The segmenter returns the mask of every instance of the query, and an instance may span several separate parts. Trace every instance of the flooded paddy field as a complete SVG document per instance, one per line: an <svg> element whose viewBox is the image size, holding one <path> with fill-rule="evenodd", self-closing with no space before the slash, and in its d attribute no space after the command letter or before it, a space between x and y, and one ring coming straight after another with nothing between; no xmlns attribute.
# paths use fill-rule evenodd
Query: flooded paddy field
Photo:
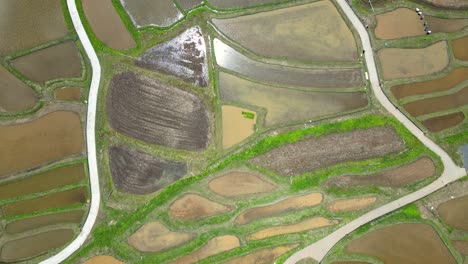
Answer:
<svg viewBox="0 0 468 264"><path fill-rule="evenodd" d="M83 0L82 3L84 13L91 28L98 38L108 46L114 49L123 50L129 49L135 47L136 43L128 31L114 7L111 0L103 0L99 1L91 0Z"/></svg>
<svg viewBox="0 0 468 264"><path fill-rule="evenodd" d="M402 78L408 78L435 73L444 69L448 65L449 61L447 50L447 44L444 40L427 47L418 49L385 48L379 51L378 54L381 63L384 79L388 80Z"/></svg>
<svg viewBox="0 0 468 264"><path fill-rule="evenodd" d="M79 87L63 87L65 88L60 88L55 90L54 92L54 96L56 99L63 100L80 100L81 98L81 88Z"/></svg>
<svg viewBox="0 0 468 264"><path fill-rule="evenodd" d="M290 245L285 245L269 248L262 249L254 251L246 255L226 261L225 264L239 264L250 263L261 264L274 263L276 259L280 256L293 249L298 247L298 244L292 244Z"/></svg>
<svg viewBox="0 0 468 264"><path fill-rule="evenodd" d="M250 105L262 107L267 110L265 121L265 126L272 126L284 123L295 123L327 115L331 115L366 107L368 103L365 92L334 93L322 92L312 92L283 88L269 86L249 81L220 71L219 76L219 84L220 96L222 100L238 102Z"/></svg>
<svg viewBox="0 0 468 264"><path fill-rule="evenodd" d="M49 214L32 217L14 221L9 223L5 227L5 231L10 234L20 233L31 230L50 225L58 224L63 223L74 223L79 224L82 220L86 213L82 210L75 210L73 211L69 211Z"/></svg>
<svg viewBox="0 0 468 264"><path fill-rule="evenodd" d="M159 158L124 145L115 145L109 148L110 166L110 171L114 185L121 191L136 194L147 194L159 190L165 186L174 182L183 177L187 171L187 166L185 163L172 161Z"/></svg>
<svg viewBox="0 0 468 264"><path fill-rule="evenodd" d="M440 204L437 209L439 215L446 224L452 227L463 230L468 231L468 195L459 197Z"/></svg>
<svg viewBox="0 0 468 264"><path fill-rule="evenodd" d="M392 226L381 228L366 234L348 244L345 249L345 253L353 253L364 254L376 257L381 261L385 263L457 263L437 233L430 225L422 224L398 224Z"/></svg>
<svg viewBox="0 0 468 264"><path fill-rule="evenodd" d="M295 197L288 198L270 205L249 209L243 212L236 218L235 223L239 225L243 225L259 219L265 218L282 214L293 211L304 209L318 205L323 201L323 195L320 193L313 193L307 195Z"/></svg>
<svg viewBox="0 0 468 264"><path fill-rule="evenodd" d="M452 41L452 45L453 51L455 58L459 59L460 60L468 61L468 35L466 36Z"/></svg>
<svg viewBox="0 0 468 264"><path fill-rule="evenodd" d="M82 72L81 57L78 50L72 42L68 42L56 45L31 53L13 60L11 63L13 67L28 78L36 82L42 83L51 80L56 79L80 77Z"/></svg>
<svg viewBox="0 0 468 264"><path fill-rule="evenodd" d="M223 148L227 149L232 146L243 141L255 132L256 118L257 117L256 113L246 109L234 106L226 105L222 105L222 132L223 130L222 138ZM247 117L244 113L247 113L254 118Z"/></svg>
<svg viewBox="0 0 468 264"><path fill-rule="evenodd" d="M57 208L85 203L87 200L88 194L88 190L84 187L81 187L73 189L54 193L39 197L26 200L23 200L6 204L1 207L4 217L11 216L28 213Z"/></svg>
<svg viewBox="0 0 468 264"><path fill-rule="evenodd" d="M284 66L259 62L252 59L240 53L219 40L220 39L214 39L214 48L217 64L222 67L239 73L248 77L269 83L303 87L324 88L349 88L363 85L362 69L358 68L318 69L309 69Z"/></svg>
<svg viewBox="0 0 468 264"><path fill-rule="evenodd" d="M89 259L82 264L124 264L126 263L122 262L111 256L105 255L99 255L101 256L96 256Z"/></svg>
<svg viewBox="0 0 468 264"><path fill-rule="evenodd" d="M2 109L6 111L24 111L31 108L37 103L38 97L32 88L31 88L17 78L2 66L0 66L0 113Z"/></svg>
<svg viewBox="0 0 468 264"><path fill-rule="evenodd" d="M43 172L21 179L8 182L0 185L0 200L8 199L17 197L46 191L79 182L85 179L85 173L84 166L81 162L80 164L68 165Z"/></svg>
<svg viewBox="0 0 468 264"><path fill-rule="evenodd" d="M404 84L391 87L391 91L397 99L401 99L409 96L426 94L443 91L450 89L467 79L468 73L468 67L459 67L449 72L448 74L441 78L421 82Z"/></svg>
<svg viewBox="0 0 468 264"><path fill-rule="evenodd" d="M203 3L203 0L175 0L183 9L187 11L192 9L196 6Z"/></svg>
<svg viewBox="0 0 468 264"><path fill-rule="evenodd" d="M305 231L338 224L340 222L337 220L331 220L323 217L317 216L319 217L314 217L294 224L281 226L275 226L266 228L249 235L246 240L258 240L274 236L287 234L292 233L296 233Z"/></svg>
<svg viewBox="0 0 468 264"><path fill-rule="evenodd" d="M378 157L383 157L391 153L395 153L405 149L405 144L398 135L393 127L376 127L363 130L356 130L349 132L335 133L319 137L312 137L299 141L276 148L251 160L255 164L266 168L284 176L292 176L300 174L344 162L357 161Z"/></svg>
<svg viewBox="0 0 468 264"><path fill-rule="evenodd" d="M219 0L208 0L209 3L215 7L219 9L225 9L242 8L256 6L275 3L282 2L282 0L235 0L231 1Z"/></svg>
<svg viewBox="0 0 468 264"><path fill-rule="evenodd" d="M158 252L167 249L175 247L185 243L189 241L193 238L193 234L180 232L175 232L171 231L164 226L158 222L152 222L144 225L140 228L132 235L128 238L128 242L132 247L141 252Z"/></svg>
<svg viewBox="0 0 468 264"><path fill-rule="evenodd" d="M50 251L57 248L64 246L74 238L75 234L71 229L62 229L58 230L54 230L30 236L7 242L2 246L0 256L0 261L11 262L16 262L28 259Z"/></svg>
<svg viewBox="0 0 468 264"><path fill-rule="evenodd" d="M402 105L408 113L413 116L418 116L456 108L468 104L468 87L466 87L453 94L432 98L424 99L417 101L412 102Z"/></svg>
<svg viewBox="0 0 468 264"><path fill-rule="evenodd" d="M435 171L435 166L431 159L426 157L423 157L411 163L401 166L401 167L389 169L375 174L358 176L360 175L348 176L343 176L330 179L327 183L329 186L345 188L345 187L360 186L374 186L397 187L401 187L416 182L434 175Z"/></svg>
<svg viewBox="0 0 468 264"><path fill-rule="evenodd" d="M337 200L331 202L327 207L327 209L331 212L353 211L363 209L371 205L372 204L377 201L377 196L369 196L365 197L359 197L347 199Z"/></svg>
<svg viewBox="0 0 468 264"><path fill-rule="evenodd" d="M275 185L265 180L260 176L252 173L239 171L234 171L226 174L222 176L216 178L210 181L208 186L210 190L220 195L227 197L235 197L247 195L266 193L271 192L275 190Z"/></svg>
<svg viewBox="0 0 468 264"><path fill-rule="evenodd" d="M2 36L0 39L0 55L5 55L18 51L32 48L39 45L44 44L53 40L66 36L68 32L63 15L61 1L53 0L37 0L33 1L25 0L2 0L0 3L0 32L2 32Z"/></svg>
<svg viewBox="0 0 468 264"><path fill-rule="evenodd" d="M462 123L465 119L464 113L462 112L459 112L451 114L436 117L427 119L421 122L430 132L439 132L446 129L457 126L458 125Z"/></svg>
<svg viewBox="0 0 468 264"><path fill-rule="evenodd" d="M83 150L83 132L79 115L73 112L61 111L57 111L45 115L37 119L27 123L5 126L0 126L0 157L0 178L8 176L10 174L33 168L46 163L62 159L72 155L81 154Z"/></svg>
<svg viewBox="0 0 468 264"><path fill-rule="evenodd" d="M135 63L137 66L179 78L186 82L202 87L206 87L208 83L208 70L206 54L206 47L202 32L200 28L197 26L188 29L178 36L171 40L154 46L145 52Z"/></svg>
<svg viewBox="0 0 468 264"><path fill-rule="evenodd" d="M161 0L157 1L147 0L136 1L130 0L120 0L123 6L131 18L134 24L138 27L153 25L155 26L166 27L176 22L184 16L178 9L172 0Z"/></svg>
<svg viewBox="0 0 468 264"><path fill-rule="evenodd" d="M190 92L178 88L155 79L129 72L125 72L115 75L112 79L107 97L107 105L106 109L110 124L117 131L148 143L186 150L203 150L208 146L211 136L208 112L202 100Z"/></svg>
<svg viewBox="0 0 468 264"><path fill-rule="evenodd" d="M222 236L215 237L207 241L203 246L186 256L179 258L174 261L170 261L169 263L174 264L178 264L195 263L205 258L227 251L240 247L240 243L239 239L235 236L231 235L224 235Z"/></svg>
<svg viewBox="0 0 468 264"><path fill-rule="evenodd" d="M206 198L196 194L185 194L172 203L170 207L170 215L174 218L180 221L189 221L204 218L218 214L230 211L233 209L229 206L227 206L210 200Z"/></svg>
<svg viewBox="0 0 468 264"><path fill-rule="evenodd" d="M353 35L331 1L318 1L318 2L249 15L225 19L213 19L214 25L226 36L255 53L270 57L276 57L301 61L353 61L357 59L357 46Z"/></svg>

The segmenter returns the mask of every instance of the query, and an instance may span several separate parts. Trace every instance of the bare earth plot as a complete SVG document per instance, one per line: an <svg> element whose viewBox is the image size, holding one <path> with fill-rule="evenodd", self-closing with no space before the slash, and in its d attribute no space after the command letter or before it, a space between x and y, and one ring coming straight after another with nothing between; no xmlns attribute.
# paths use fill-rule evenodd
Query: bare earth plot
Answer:
<svg viewBox="0 0 468 264"><path fill-rule="evenodd" d="M29 87L4 68L3 66L0 66L0 113L2 110L7 111L23 111L33 107L37 101L37 96L33 89Z"/></svg>
<svg viewBox="0 0 468 264"><path fill-rule="evenodd" d="M257 117L256 113L246 109L234 106L228 105L224 105L221 107L222 117L222 133L223 148L228 148L236 144L241 142L247 138L255 132L256 117ZM249 118L244 115L247 113L254 116L253 118Z"/></svg>
<svg viewBox="0 0 468 264"><path fill-rule="evenodd" d="M452 41L452 45L453 51L455 58L460 59L458 60L468 61L468 53L467 49L468 43L468 35L466 36Z"/></svg>
<svg viewBox="0 0 468 264"><path fill-rule="evenodd" d="M265 180L260 176L252 173L239 171L234 171L214 179L209 182L209 189L214 192L220 195L228 197L235 197L247 195L258 194L272 192L276 188L275 185Z"/></svg>
<svg viewBox="0 0 468 264"><path fill-rule="evenodd" d="M171 231L164 226L158 222L152 222L144 225L140 228L132 235L128 239L128 243L133 247L139 251L144 252L156 252L171 248L182 244L187 242L193 238L193 235L189 233L177 232Z"/></svg>
<svg viewBox="0 0 468 264"><path fill-rule="evenodd" d="M187 221L199 219L230 211L233 209L229 206L227 206L210 200L206 198L196 194L185 194L172 203L170 207L170 215L174 218L181 221Z"/></svg>
<svg viewBox="0 0 468 264"><path fill-rule="evenodd" d="M358 210L365 208L377 201L377 196L367 196L365 197L359 197L347 199L336 200L331 202L327 207L327 209L331 212L351 211Z"/></svg>
<svg viewBox="0 0 468 264"><path fill-rule="evenodd" d="M56 99L63 100L80 100L81 98L81 88L79 87L65 87L57 89L54 92L54 96Z"/></svg>
<svg viewBox="0 0 468 264"><path fill-rule="evenodd" d="M438 206L437 210L440 216L444 221L447 224L453 227L463 230L468 231L468 222L465 220L468 219L468 195L456 198L443 203Z"/></svg>

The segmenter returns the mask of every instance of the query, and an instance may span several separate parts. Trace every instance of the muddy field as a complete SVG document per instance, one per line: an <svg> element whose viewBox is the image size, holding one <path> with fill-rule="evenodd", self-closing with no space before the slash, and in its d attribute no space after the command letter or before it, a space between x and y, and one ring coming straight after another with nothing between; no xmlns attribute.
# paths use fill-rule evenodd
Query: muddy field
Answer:
<svg viewBox="0 0 468 264"><path fill-rule="evenodd" d="M83 263L84 264L124 264L126 263L122 262L111 256L106 255L102 255L100 256L96 256L91 258Z"/></svg>
<svg viewBox="0 0 468 264"><path fill-rule="evenodd" d="M463 230L468 231L468 195L460 197L450 200L439 205L437 209L439 215L447 225Z"/></svg>
<svg viewBox="0 0 468 264"><path fill-rule="evenodd" d="M465 0L423 0L431 4L442 7L451 8L457 8L468 7L468 2Z"/></svg>
<svg viewBox="0 0 468 264"><path fill-rule="evenodd" d="M184 15L177 8L172 0L161 0L157 1L147 0L136 1L130 0L120 0L120 1L131 18L134 24L139 27L152 25L157 26L166 27L176 22Z"/></svg>
<svg viewBox="0 0 468 264"><path fill-rule="evenodd" d="M175 87L145 76L140 76L131 72L124 72L114 76L111 82L107 100L107 113L111 126L118 131L132 137L154 144L186 150L203 150L208 146L210 139L209 115L202 101L193 94Z"/></svg>
<svg viewBox="0 0 468 264"><path fill-rule="evenodd" d="M240 246L240 241L236 236L230 235L222 235L224 236L219 236L211 239L205 244L200 248L189 254L168 263L175 264L179 264L194 263L211 256L227 251L231 250Z"/></svg>
<svg viewBox="0 0 468 264"><path fill-rule="evenodd" d="M435 166L431 159L426 157L423 157L412 163L396 168L365 176L344 176L330 179L327 183L328 186L339 187L343 188L355 186L374 186L397 187L401 187L414 182L433 176L435 172Z"/></svg>
<svg viewBox="0 0 468 264"><path fill-rule="evenodd" d="M214 48L217 64L222 67L239 73L248 77L272 84L279 84L289 86L293 86L319 88L349 88L363 85L362 71L360 68L312 69L299 68L259 62L252 59L240 53L219 40L220 39L214 39Z"/></svg>
<svg viewBox="0 0 468 264"><path fill-rule="evenodd" d="M54 92L54 96L56 99L63 100L80 100L81 98L81 88L79 87L63 87L65 88L60 88L55 90Z"/></svg>
<svg viewBox="0 0 468 264"><path fill-rule="evenodd" d="M228 197L235 197L254 194L266 193L274 191L276 189L275 185L265 180L260 176L252 173L240 171L234 171L220 177L214 179L209 182L209 189L214 192L220 195Z"/></svg>
<svg viewBox="0 0 468 264"><path fill-rule="evenodd" d="M330 212L334 212L351 211L363 209L367 207L377 201L377 197L375 196L368 196L366 197L361 197L332 201L327 207L327 208Z"/></svg>
<svg viewBox="0 0 468 264"><path fill-rule="evenodd" d="M48 42L66 36L68 32L63 16L61 1L53 0L37 0L33 1L25 0L2 0L0 3L0 32L2 32L2 36L0 39L0 55L12 53L16 51L28 49Z"/></svg>
<svg viewBox="0 0 468 264"><path fill-rule="evenodd" d="M42 83L50 80L66 78L81 77L82 70L81 57L78 50L72 42L68 42L56 45L34 52L18 58L11 62L13 68L17 70L28 78L36 82Z"/></svg>
<svg viewBox="0 0 468 264"><path fill-rule="evenodd" d="M468 241L452 241L452 243L456 250L460 253L464 255L468 255Z"/></svg>
<svg viewBox="0 0 468 264"><path fill-rule="evenodd" d="M197 26L188 29L178 36L173 39L161 44L155 45L144 53L139 59L135 61L136 65L147 69L159 72L179 78L186 82L202 87L206 87L208 83L208 70L206 54L206 47L202 32L200 28Z"/></svg>
<svg viewBox="0 0 468 264"><path fill-rule="evenodd" d="M429 16L428 16L424 18L426 19L428 23L429 28L433 33L437 33L441 32L446 33L451 33L459 31L463 29L468 26L468 19L446 19L437 17Z"/></svg>
<svg viewBox="0 0 468 264"><path fill-rule="evenodd" d="M463 112L459 112L451 114L436 117L427 119L421 122L430 132L437 132L456 126L460 124L464 121L465 117Z"/></svg>
<svg viewBox="0 0 468 264"><path fill-rule="evenodd" d="M368 103L365 92L336 93L320 92L312 92L283 88L269 86L249 81L220 71L219 76L219 87L221 99L227 101L233 101L255 106L264 107L267 111L265 122L265 126L273 126L278 124L304 122L307 120L327 115L332 115L365 107Z"/></svg>
<svg viewBox="0 0 468 264"><path fill-rule="evenodd" d="M425 48L413 49L385 48L378 52L378 55L381 62L384 79L388 80L402 78L408 78L431 74L442 70L447 66L449 62L447 50L447 45L445 41L441 41Z"/></svg>
<svg viewBox="0 0 468 264"><path fill-rule="evenodd" d="M357 48L354 36L331 1L320 1L318 2L249 15L226 19L212 19L215 26L228 37L250 50L258 54L270 57L277 57L303 61L353 61L357 59Z"/></svg>
<svg viewBox="0 0 468 264"><path fill-rule="evenodd" d="M468 104L468 87L466 87L461 90L453 94L432 98L424 99L417 101L412 102L402 105L408 113L413 116L418 116L456 108L461 107Z"/></svg>
<svg viewBox="0 0 468 264"><path fill-rule="evenodd" d="M0 185L0 200L18 197L25 195L42 192L79 182L86 178L85 177L84 164L75 164L73 165L66 166L39 173L26 178L5 183Z"/></svg>
<svg viewBox="0 0 468 264"><path fill-rule="evenodd" d="M174 1L177 2L185 11L193 9L196 6L203 3L203 0L178 0Z"/></svg>
<svg viewBox="0 0 468 264"><path fill-rule="evenodd" d="M182 162L178 162L167 160L145 153L124 145L116 145L109 148L110 165L110 169L113 182L118 189L124 192L136 194L146 194L154 192L176 181L184 176L187 171L187 165Z"/></svg>
<svg viewBox="0 0 468 264"><path fill-rule="evenodd" d="M381 228L371 232L349 243L345 249L345 253L358 253L373 256L385 263L457 263L439 236L431 226L423 224L399 224L388 227Z"/></svg>
<svg viewBox="0 0 468 264"><path fill-rule="evenodd" d="M239 225L247 224L253 221L260 219L278 215L293 211L309 208L315 206L319 204L323 201L323 195L320 193L312 193L307 195L295 197L288 198L279 202L266 206L249 209L243 212L236 218L235 223Z"/></svg>
<svg viewBox="0 0 468 264"><path fill-rule="evenodd" d="M164 226L158 222L152 222L144 225L140 228L132 235L128 239L128 243L133 247L139 251L144 252L157 252L177 246L187 242L193 238L193 234L188 233L176 232L171 231Z"/></svg>
<svg viewBox="0 0 468 264"><path fill-rule="evenodd" d="M209 3L217 8L221 9L225 9L240 8L256 6L281 2L281 0L237 0L233 1L217 0L208 0Z"/></svg>
<svg viewBox="0 0 468 264"><path fill-rule="evenodd" d="M69 211L49 214L32 217L14 221L9 223L5 227L5 231L10 234L20 233L31 230L50 225L58 224L63 223L74 223L79 224L83 219L85 211L81 210L75 210L73 211Z"/></svg>
<svg viewBox="0 0 468 264"><path fill-rule="evenodd" d="M301 232L314 229L338 224L340 222L337 220L332 220L322 217L314 217L294 224L282 226L276 226L267 228L256 232L247 236L247 240L257 240L279 235Z"/></svg>
<svg viewBox="0 0 468 264"><path fill-rule="evenodd" d="M453 70L443 77L438 79L415 83L411 83L394 86L391 89L394 96L398 99L414 95L419 95L437 92L444 91L454 87L465 80L468 75L468 67L460 67Z"/></svg>
<svg viewBox="0 0 468 264"><path fill-rule="evenodd" d="M382 157L402 150L405 148L404 142L401 140L393 127L377 127L364 130L355 130L350 132L336 133L320 137L313 137L276 148L251 160L255 164L266 168L284 176L292 176L300 174L344 162L357 161L378 157Z"/></svg>
<svg viewBox="0 0 468 264"><path fill-rule="evenodd" d="M54 193L48 195L26 200L22 200L4 205L1 207L2 215L5 216L10 216L40 211L85 203L87 200L88 195L88 191L85 186L73 189Z"/></svg>
<svg viewBox="0 0 468 264"><path fill-rule="evenodd" d="M37 101L37 96L33 89L29 87L4 68L3 66L0 66L0 113L2 110L9 111L23 111L33 107Z"/></svg>
<svg viewBox="0 0 468 264"><path fill-rule="evenodd" d="M455 58L459 59L460 60L468 61L468 48L467 50L468 42L468 35L466 36L452 41L452 45L453 51Z"/></svg>
<svg viewBox="0 0 468 264"><path fill-rule="evenodd" d="M83 134L79 115L73 112L57 111L45 115L31 122L16 125L4 126L0 126L0 158L0 178L7 176L9 174L36 167L42 164L62 159L69 156L82 153L83 147Z"/></svg>
<svg viewBox="0 0 468 264"><path fill-rule="evenodd" d="M83 0L82 3L84 13L91 28L96 36L104 43L108 46L114 49L124 50L132 48L136 46L136 44L114 7L111 0L103 0L99 1L91 0Z"/></svg>
<svg viewBox="0 0 468 264"><path fill-rule="evenodd" d="M256 117L257 117L256 113L246 109L234 106L226 105L222 105L222 132L223 130L222 138L223 148L227 149L228 148L242 141L247 138L255 132ZM253 118L244 117L244 113L254 114Z"/></svg>
<svg viewBox="0 0 468 264"><path fill-rule="evenodd" d="M289 245L285 245L269 248L257 250L251 253L225 262L225 264L241 264L250 263L261 264L274 263L276 259L280 256L293 249L299 246L298 244L293 244Z"/></svg>
<svg viewBox="0 0 468 264"><path fill-rule="evenodd" d="M206 198L199 195L193 194L185 194L172 203L170 207L170 215L174 218L180 221L187 221L199 219L230 211L233 209L228 206L212 201Z"/></svg>
<svg viewBox="0 0 468 264"><path fill-rule="evenodd" d="M41 254L49 252L54 249L61 247L65 245L72 240L75 235L71 229L62 229L60 230L55 230L46 232L15 240L5 243L1 249L0 261L11 262L15 262L23 260L37 256Z"/></svg>

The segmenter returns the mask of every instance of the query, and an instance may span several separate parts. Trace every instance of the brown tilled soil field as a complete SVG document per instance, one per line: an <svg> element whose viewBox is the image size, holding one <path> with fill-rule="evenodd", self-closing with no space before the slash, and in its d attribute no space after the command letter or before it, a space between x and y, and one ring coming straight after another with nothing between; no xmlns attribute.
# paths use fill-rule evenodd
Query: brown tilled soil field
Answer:
<svg viewBox="0 0 468 264"><path fill-rule="evenodd" d="M468 67L460 67L455 69L450 72L445 76L441 78L422 82L404 84L391 87L391 90L394 96L398 99L414 95L419 95L426 94L448 90L449 89L464 81L468 75Z"/></svg>
<svg viewBox="0 0 468 264"><path fill-rule="evenodd" d="M111 82L107 100L107 112L111 126L118 131L132 137L154 144L186 150L204 150L208 145L211 137L209 121L209 114L203 102L193 94L173 86L145 76L140 76L132 72L124 72L114 76Z"/></svg>
<svg viewBox="0 0 468 264"><path fill-rule="evenodd" d="M34 229L49 225L57 224L62 223L80 223L83 219L85 211L81 210L75 210L73 211L69 211L49 214L32 217L18 220L8 223L5 227L5 231L10 234L13 234L23 232Z"/></svg>
<svg viewBox="0 0 468 264"><path fill-rule="evenodd" d="M381 228L371 232L349 243L345 249L345 253L351 253L364 254L376 257L384 263L445 263L447 264L456 263L454 258L432 226L424 224L398 224L392 226Z"/></svg>
<svg viewBox="0 0 468 264"><path fill-rule="evenodd" d="M206 55L206 48L205 43L201 29L198 27L192 27L183 32L182 34L173 39L161 44L159 44L151 48L142 55L139 59L135 61L136 65L144 68L173 76L198 86L206 87L208 83L208 69Z"/></svg>
<svg viewBox="0 0 468 264"><path fill-rule="evenodd" d="M279 226L269 227L262 230L256 232L247 236L247 240L257 240L279 235L301 232L304 231L338 224L340 222L337 220L332 220L322 217L314 217L294 224L283 226Z"/></svg>
<svg viewBox="0 0 468 264"><path fill-rule="evenodd" d="M200 248L189 254L168 263L175 264L183 264L194 263L200 261L200 260L220 253L231 250L240 246L240 241L236 236L230 235L225 235L221 236L215 237L211 239L205 244Z"/></svg>
<svg viewBox="0 0 468 264"><path fill-rule="evenodd" d="M120 191L136 194L147 194L159 190L165 186L170 184L176 181L185 175L187 171L187 165L182 162L178 162L162 159L124 145L115 145L109 148L110 165L110 169L113 182Z"/></svg>
<svg viewBox="0 0 468 264"><path fill-rule="evenodd" d="M2 66L0 66L0 112L2 108L6 111L23 111L34 106L37 100L37 96L33 90L15 76L8 71Z"/></svg>
<svg viewBox="0 0 468 264"><path fill-rule="evenodd" d="M424 99L412 102L402 105L408 113L413 116L418 116L456 108L468 104L468 86L453 94L432 98Z"/></svg>
<svg viewBox="0 0 468 264"><path fill-rule="evenodd" d="M446 33L451 33L462 30L464 28L468 26L468 19L447 19L436 17L430 16L426 16L425 19L428 22L429 28L432 32L433 33L437 33L441 32Z"/></svg>
<svg viewBox="0 0 468 264"><path fill-rule="evenodd" d="M261 264L274 263L276 259L280 256L293 249L299 246L299 244L293 244L289 245L284 245L271 248L261 249L240 257L225 262L225 264L243 264L250 263Z"/></svg>
<svg viewBox="0 0 468 264"><path fill-rule="evenodd" d="M332 201L327 207L327 209L332 212L350 211L359 210L367 207L373 203L377 201L377 196L369 196L365 197L361 197Z"/></svg>
<svg viewBox="0 0 468 264"><path fill-rule="evenodd" d="M83 263L84 264L124 264L126 263L122 262L111 256L106 255L102 255L100 256L96 256L91 258Z"/></svg>
<svg viewBox="0 0 468 264"><path fill-rule="evenodd" d="M455 58L459 59L460 60L468 61L468 48L467 50L468 42L468 35L466 36L452 41L452 45L453 51Z"/></svg>
<svg viewBox="0 0 468 264"><path fill-rule="evenodd" d="M177 246L187 242L193 238L193 234L180 232L175 232L171 231L164 226L158 222L152 222L144 225L128 238L128 243L134 248L139 251L144 252L157 252Z"/></svg>
<svg viewBox="0 0 468 264"><path fill-rule="evenodd" d="M222 140L223 148L227 149L232 146L243 141L255 132L255 127L257 115L256 113L246 109L230 105L224 105L221 107L222 115ZM254 119L244 117L244 113L254 114Z"/></svg>
<svg viewBox="0 0 468 264"><path fill-rule="evenodd" d="M279 202L266 206L249 209L243 212L236 218L235 223L241 225L249 223L256 220L285 213L291 211L295 211L315 206L321 203L323 199L323 195L320 193L312 193L307 195L295 197L288 198Z"/></svg>
<svg viewBox="0 0 468 264"><path fill-rule="evenodd" d="M272 192L276 188L275 185L265 180L260 176L252 173L239 171L234 171L214 179L209 182L209 189L214 192L220 195L228 197L234 197L246 195L265 193Z"/></svg>
<svg viewBox="0 0 468 264"><path fill-rule="evenodd" d="M463 230L468 231L468 195L464 195L466 196L459 197L445 202L439 205L437 209L438 212L443 221L450 226Z"/></svg>
<svg viewBox="0 0 468 264"><path fill-rule="evenodd" d="M65 88L60 88L55 90L54 92L54 96L56 99L63 100L80 100L81 98L81 91L80 87L63 87Z"/></svg>
<svg viewBox="0 0 468 264"><path fill-rule="evenodd" d="M451 114L436 117L427 119L421 122L430 132L437 132L456 126L460 124L465 120L465 116L463 112L459 112Z"/></svg>
<svg viewBox="0 0 468 264"><path fill-rule="evenodd" d="M426 157L423 157L412 163L397 168L391 169L375 174L364 176L343 176L330 179L327 183L328 186L341 187L343 188L355 186L378 186L399 187L433 176L435 172L435 166L431 159Z"/></svg>
<svg viewBox="0 0 468 264"><path fill-rule="evenodd" d="M320 137L313 137L293 143L279 147L271 151L250 160L255 164L264 167L284 176L292 176L344 162L358 161L376 157L382 157L389 154L403 150L405 146L393 127L376 127L368 129L341 133L336 133Z"/></svg>
<svg viewBox="0 0 468 264"><path fill-rule="evenodd" d="M174 218L181 221L186 221L204 218L210 216L221 213L230 211L233 209L228 206L212 201L199 195L193 194L186 194L181 197L172 203L170 207L170 215Z"/></svg>

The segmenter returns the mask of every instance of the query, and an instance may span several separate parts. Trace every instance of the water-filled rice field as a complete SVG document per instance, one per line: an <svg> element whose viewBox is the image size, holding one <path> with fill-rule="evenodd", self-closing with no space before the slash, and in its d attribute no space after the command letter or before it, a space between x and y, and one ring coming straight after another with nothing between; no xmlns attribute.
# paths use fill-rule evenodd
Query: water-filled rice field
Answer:
<svg viewBox="0 0 468 264"><path fill-rule="evenodd" d="M82 220L86 213L82 210L75 210L73 211L68 211L56 213L46 214L18 220L8 223L5 227L5 231L10 234L19 233L35 229L45 226L56 224L65 223L74 223L79 224Z"/></svg>
<svg viewBox="0 0 468 264"><path fill-rule="evenodd" d="M460 124L465 120L465 116L463 112L457 112L452 114L444 115L427 119L421 122L430 132L439 132L446 129L453 127L454 127Z"/></svg>
<svg viewBox="0 0 468 264"><path fill-rule="evenodd" d="M413 116L418 116L456 108L468 104L468 87L466 87L455 93L448 95L432 98L424 99L412 102L402 105L408 113Z"/></svg>
<svg viewBox="0 0 468 264"><path fill-rule="evenodd" d="M228 148L236 144L241 142L247 138L255 132L256 118L257 117L256 113L246 109L234 106L228 105L224 105L221 107L222 115L222 140L223 148ZM252 116L253 114L253 118L249 118ZM245 115L250 115L248 117Z"/></svg>
<svg viewBox="0 0 468 264"><path fill-rule="evenodd" d="M37 96L33 89L28 86L17 78L2 66L0 66L0 111L23 111L33 107L37 101Z"/></svg>
<svg viewBox="0 0 468 264"><path fill-rule="evenodd" d="M123 6L131 18L134 24L139 27L153 25L155 26L166 27L178 21L183 15L178 9L172 0L161 0L157 1L149 0L142 0L138 1L130 0L120 0Z"/></svg>

